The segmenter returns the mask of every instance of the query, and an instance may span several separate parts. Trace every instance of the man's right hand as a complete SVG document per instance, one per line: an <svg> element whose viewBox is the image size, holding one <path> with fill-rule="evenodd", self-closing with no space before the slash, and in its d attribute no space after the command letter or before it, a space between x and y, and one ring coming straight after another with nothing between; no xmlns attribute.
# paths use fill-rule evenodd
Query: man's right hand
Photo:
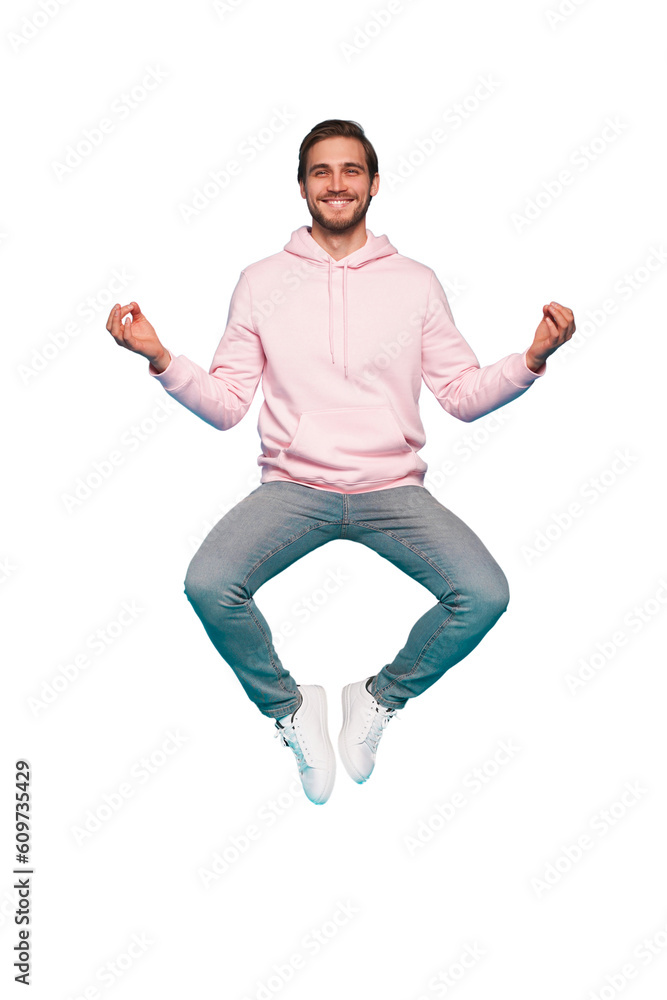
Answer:
<svg viewBox="0 0 667 1000"><path fill-rule="evenodd" d="M132 302L122 307L118 304L114 305L107 321L106 328L111 334L119 345L146 358L158 373L164 372L171 360L169 352L164 348L159 339L154 328L145 317L136 302Z"/></svg>

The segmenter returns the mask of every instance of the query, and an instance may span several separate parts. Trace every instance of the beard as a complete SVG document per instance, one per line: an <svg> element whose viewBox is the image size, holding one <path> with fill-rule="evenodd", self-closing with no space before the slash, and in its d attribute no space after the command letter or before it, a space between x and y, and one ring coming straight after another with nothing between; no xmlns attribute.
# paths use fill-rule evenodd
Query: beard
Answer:
<svg viewBox="0 0 667 1000"><path fill-rule="evenodd" d="M307 205L312 217L322 228L331 232L340 233L352 228L366 216L372 197L369 192L364 201L352 201L350 206L346 209L327 216L320 207L321 202L312 202L310 195L306 192Z"/></svg>

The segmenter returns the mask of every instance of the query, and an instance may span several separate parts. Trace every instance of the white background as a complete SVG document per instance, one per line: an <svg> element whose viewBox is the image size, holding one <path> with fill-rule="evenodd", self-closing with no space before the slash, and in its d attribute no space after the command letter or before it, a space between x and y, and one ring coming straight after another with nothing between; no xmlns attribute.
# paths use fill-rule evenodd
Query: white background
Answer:
<svg viewBox="0 0 667 1000"><path fill-rule="evenodd" d="M663 996L667 978L664 620L667 594L663 483L665 330L664 43L655 4L609 2L548 3L312 3L239 0L234 4L130 2L13 2L4 4L2 211L4 472L0 606L4 620L0 976L14 979L14 760L32 763L32 997L337 998L593 998ZM378 152L381 183L366 220L370 230L434 269L447 290L457 326L484 364L527 347L550 299L572 307L578 331L521 399L470 425L456 422L423 387L424 455L433 475L452 461L456 472L431 479L431 491L479 534L509 576L510 608L475 651L405 709L384 735L372 780L358 787L340 766L330 802L314 807L298 786L295 761L213 648L182 591L186 566L211 524L259 484L258 392L244 421L223 435L177 404L157 423L168 397L138 357L118 348L104 327L111 304L136 299L166 345L207 368L225 325L229 300L242 267L282 249L294 229L311 221L296 184L298 146L313 124L333 116L360 121ZM326 686L333 743L340 727L340 688L391 661L433 596L369 549L339 540L309 555L263 586L257 602L276 633L286 621L297 627L278 652L298 682ZM292 118L189 223L181 206L271 121L276 108ZM332 570L349 578L304 623L294 605L316 593ZM57 166L106 117L113 127L68 169ZM105 479L92 475L114 450L123 459ZM80 501L68 503L80 480L98 484ZM228 859L227 870L203 882L217 855ZM502 741L517 748L506 763L493 762ZM573 690L567 683L593 658L586 681ZM419 155L438 126L447 140ZM110 641L92 648L98 628Z"/></svg>

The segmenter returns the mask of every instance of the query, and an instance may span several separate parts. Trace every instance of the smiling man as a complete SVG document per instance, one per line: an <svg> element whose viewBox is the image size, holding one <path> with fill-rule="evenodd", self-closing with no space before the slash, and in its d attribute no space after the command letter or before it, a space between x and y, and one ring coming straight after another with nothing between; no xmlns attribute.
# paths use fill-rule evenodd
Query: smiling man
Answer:
<svg viewBox="0 0 667 1000"><path fill-rule="evenodd" d="M546 359L574 333L573 311L553 301L544 307L530 346L483 368L456 326L444 291L432 268L399 254L386 236L374 236L364 221L380 180L376 151L357 122L335 119L318 123L301 142L297 178L312 220L294 231L283 250L244 268L233 292L227 323L208 372L187 357L169 352L135 302L112 308L106 327L118 344L149 359L149 372L175 400L221 431L236 425L248 411L261 379L264 399L259 418L261 484L215 524L191 561L185 577L185 593L213 644L261 713L275 722L276 734L294 753L304 791L312 803L326 803L334 785L336 761L328 730L326 692L320 684L298 685L277 654L269 625L254 600L260 586L309 552L337 538L364 544L423 585L437 600L412 626L404 644L390 663L356 664L359 677L342 688L343 723L337 743L345 771L360 785L374 770L378 745L386 726L411 699L420 695L474 649L508 606L509 592L505 574L477 535L423 486L427 465L419 454L426 441L418 404L422 381L449 414L468 423L522 395L546 370ZM378 633L384 624L368 617L368 630Z"/></svg>

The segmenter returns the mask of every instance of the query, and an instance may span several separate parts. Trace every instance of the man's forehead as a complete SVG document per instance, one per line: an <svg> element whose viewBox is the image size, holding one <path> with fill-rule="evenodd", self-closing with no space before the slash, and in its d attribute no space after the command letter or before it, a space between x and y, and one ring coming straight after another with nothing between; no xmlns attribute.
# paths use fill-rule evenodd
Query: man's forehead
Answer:
<svg viewBox="0 0 667 1000"><path fill-rule="evenodd" d="M365 157L363 147L359 140L352 137L328 137L313 144L309 151L309 171L323 166L327 167L336 166L355 166L362 170L366 169ZM326 143L331 143L327 148Z"/></svg>
<svg viewBox="0 0 667 1000"><path fill-rule="evenodd" d="M330 136L317 141L310 148L309 152L312 159L324 160L335 164L350 160L363 159L363 145L359 140L353 137L337 136Z"/></svg>

